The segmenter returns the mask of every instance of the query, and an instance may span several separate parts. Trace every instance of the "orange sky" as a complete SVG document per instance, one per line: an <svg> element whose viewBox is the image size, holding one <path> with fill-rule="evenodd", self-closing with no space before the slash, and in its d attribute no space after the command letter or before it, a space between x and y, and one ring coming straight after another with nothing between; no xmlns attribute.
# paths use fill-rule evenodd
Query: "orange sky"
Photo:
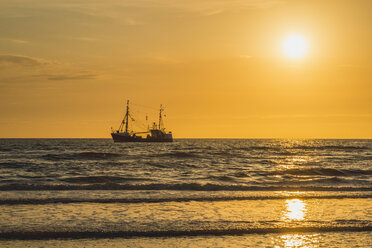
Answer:
<svg viewBox="0 0 372 248"><path fill-rule="evenodd" d="M318 1L286 0L209 0L205 1L187 0L104 0L52 0L1 0L0 8L0 137L89 137L110 137L110 127L118 128L123 114L125 101L130 98L134 111L143 116L147 113L154 118L160 102L166 106L165 126L172 130L176 138L357 138L372 138L372 33L371 24L372 0L328 0ZM283 51L282 42L291 34L301 35L308 44L306 55L296 59L289 58ZM143 109L137 105L151 106L156 109Z"/></svg>

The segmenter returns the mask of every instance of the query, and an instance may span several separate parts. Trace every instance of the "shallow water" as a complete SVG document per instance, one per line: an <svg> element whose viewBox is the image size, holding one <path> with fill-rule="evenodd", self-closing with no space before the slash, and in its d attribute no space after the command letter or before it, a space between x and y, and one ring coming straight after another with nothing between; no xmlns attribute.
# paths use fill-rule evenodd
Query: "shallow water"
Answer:
<svg viewBox="0 0 372 248"><path fill-rule="evenodd" d="M208 247L251 247L255 246L280 247L348 247L352 244L361 247L371 247L372 215L372 140L180 140L167 144L115 144L109 139L0 139L0 230L1 246L75 246L82 244L87 247L102 246L155 247L189 247L202 245Z"/></svg>
<svg viewBox="0 0 372 248"><path fill-rule="evenodd" d="M343 247L371 247L371 232L327 232L325 233L311 233L299 234L295 233L281 234L258 234L226 236L198 236L190 237L186 236L180 237L160 237L156 238L138 237L129 238L101 239L73 239L51 240L32 240L26 241L22 240L4 241L0 241L2 247L93 247L140 247L144 248L161 247L211 247L215 248L234 247L281 247L285 248L292 247L328 247L332 248Z"/></svg>

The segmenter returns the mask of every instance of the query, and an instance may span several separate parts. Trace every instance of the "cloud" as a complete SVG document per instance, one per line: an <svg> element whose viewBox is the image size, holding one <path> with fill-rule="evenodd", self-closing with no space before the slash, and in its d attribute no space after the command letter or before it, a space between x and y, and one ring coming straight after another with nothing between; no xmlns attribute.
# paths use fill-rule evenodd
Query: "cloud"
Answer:
<svg viewBox="0 0 372 248"><path fill-rule="evenodd" d="M82 41L91 42L97 41L99 39L88 37L75 37L71 39Z"/></svg>
<svg viewBox="0 0 372 248"><path fill-rule="evenodd" d="M54 10L71 11L76 14L78 13L92 17L105 17L123 20L122 24L129 25L139 25L144 23L141 20L142 14L149 14L148 9L152 12L156 12L160 10L165 11L163 10L179 13L197 13L204 16L216 15L224 12L228 10L261 9L271 8L286 2L285 0L202 0L204 1L196 0L128 0L124 1L116 0L92 0L88 1L84 0L77 0L75 1L36 1L36 5L41 7L45 10L53 11ZM35 3L30 3L26 0L20 0L27 8L18 9L17 16L23 17L36 14L29 9L34 10ZM14 7L13 0L4 0L10 5ZM8 15L13 11L8 11L3 15ZM141 14L141 10L146 10Z"/></svg>
<svg viewBox="0 0 372 248"><path fill-rule="evenodd" d="M172 0L149 0L141 2L136 0L133 2L137 2L138 7L150 6L156 8L165 8L181 10L182 11L199 13L202 15L209 16L219 14L229 10L244 9L264 9L273 7L283 3L283 0L225 0L202 0L204 1L196 0L180 0L176 1Z"/></svg>
<svg viewBox="0 0 372 248"><path fill-rule="evenodd" d="M51 75L46 78L49 80L53 80L57 81L62 80L82 80L95 79L96 77L96 75L92 74L82 74L78 75Z"/></svg>
<svg viewBox="0 0 372 248"><path fill-rule="evenodd" d="M97 75L88 70L82 68L75 64L62 63L58 61L45 60L45 59L20 55L0 54L0 84L5 84L21 82L25 82L29 83L33 82L52 81L77 80L83 80L96 79Z"/></svg>
<svg viewBox="0 0 372 248"><path fill-rule="evenodd" d="M30 42L26 40L15 39L5 38L0 38L0 41L4 41L16 44L26 44Z"/></svg>
<svg viewBox="0 0 372 248"><path fill-rule="evenodd" d="M56 74L58 73L52 74L40 74L32 75L33 78L42 78L53 81L73 80L85 80L94 79L98 76L97 75L90 73L76 73L72 72L68 74Z"/></svg>
<svg viewBox="0 0 372 248"><path fill-rule="evenodd" d="M250 55L241 55L240 58L245 59L251 59L254 57Z"/></svg>
<svg viewBox="0 0 372 248"><path fill-rule="evenodd" d="M36 66L45 65L51 63L46 60L38 58L25 56L21 55L16 55L0 54L0 65L15 65L28 67L32 66Z"/></svg>

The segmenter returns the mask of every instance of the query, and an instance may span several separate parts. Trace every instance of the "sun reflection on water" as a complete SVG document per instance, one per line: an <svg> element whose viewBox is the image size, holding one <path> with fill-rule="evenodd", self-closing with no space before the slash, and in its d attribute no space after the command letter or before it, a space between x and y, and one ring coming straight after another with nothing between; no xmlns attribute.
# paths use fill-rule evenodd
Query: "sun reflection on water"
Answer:
<svg viewBox="0 0 372 248"><path fill-rule="evenodd" d="M306 202L305 204L302 200L296 199L289 199L291 200L286 200L286 210L283 216L283 219L286 220L290 221L293 220L303 220L306 212Z"/></svg>
<svg viewBox="0 0 372 248"><path fill-rule="evenodd" d="M294 156L289 156L282 160L281 160L279 164L280 164L279 168L284 169L291 169L300 168L297 166L301 166L312 161L312 160L309 156L305 155L297 156L299 155L292 155Z"/></svg>
<svg viewBox="0 0 372 248"><path fill-rule="evenodd" d="M319 234L309 234L305 235L301 234L284 234L286 235L281 235L279 240L276 243L280 245L276 245L273 247L288 247L286 248L298 247L309 248L318 247L319 243Z"/></svg>

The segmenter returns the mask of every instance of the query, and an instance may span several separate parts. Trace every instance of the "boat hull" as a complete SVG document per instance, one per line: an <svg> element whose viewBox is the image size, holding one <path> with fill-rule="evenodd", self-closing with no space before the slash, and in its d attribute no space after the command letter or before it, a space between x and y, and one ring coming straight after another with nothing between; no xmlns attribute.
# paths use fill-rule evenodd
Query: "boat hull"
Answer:
<svg viewBox="0 0 372 248"><path fill-rule="evenodd" d="M145 138L140 137L142 136L137 136L125 135L122 133L111 133L111 135L113 139L114 142L173 142L173 140L172 135L167 135L160 137L155 137L149 136Z"/></svg>

